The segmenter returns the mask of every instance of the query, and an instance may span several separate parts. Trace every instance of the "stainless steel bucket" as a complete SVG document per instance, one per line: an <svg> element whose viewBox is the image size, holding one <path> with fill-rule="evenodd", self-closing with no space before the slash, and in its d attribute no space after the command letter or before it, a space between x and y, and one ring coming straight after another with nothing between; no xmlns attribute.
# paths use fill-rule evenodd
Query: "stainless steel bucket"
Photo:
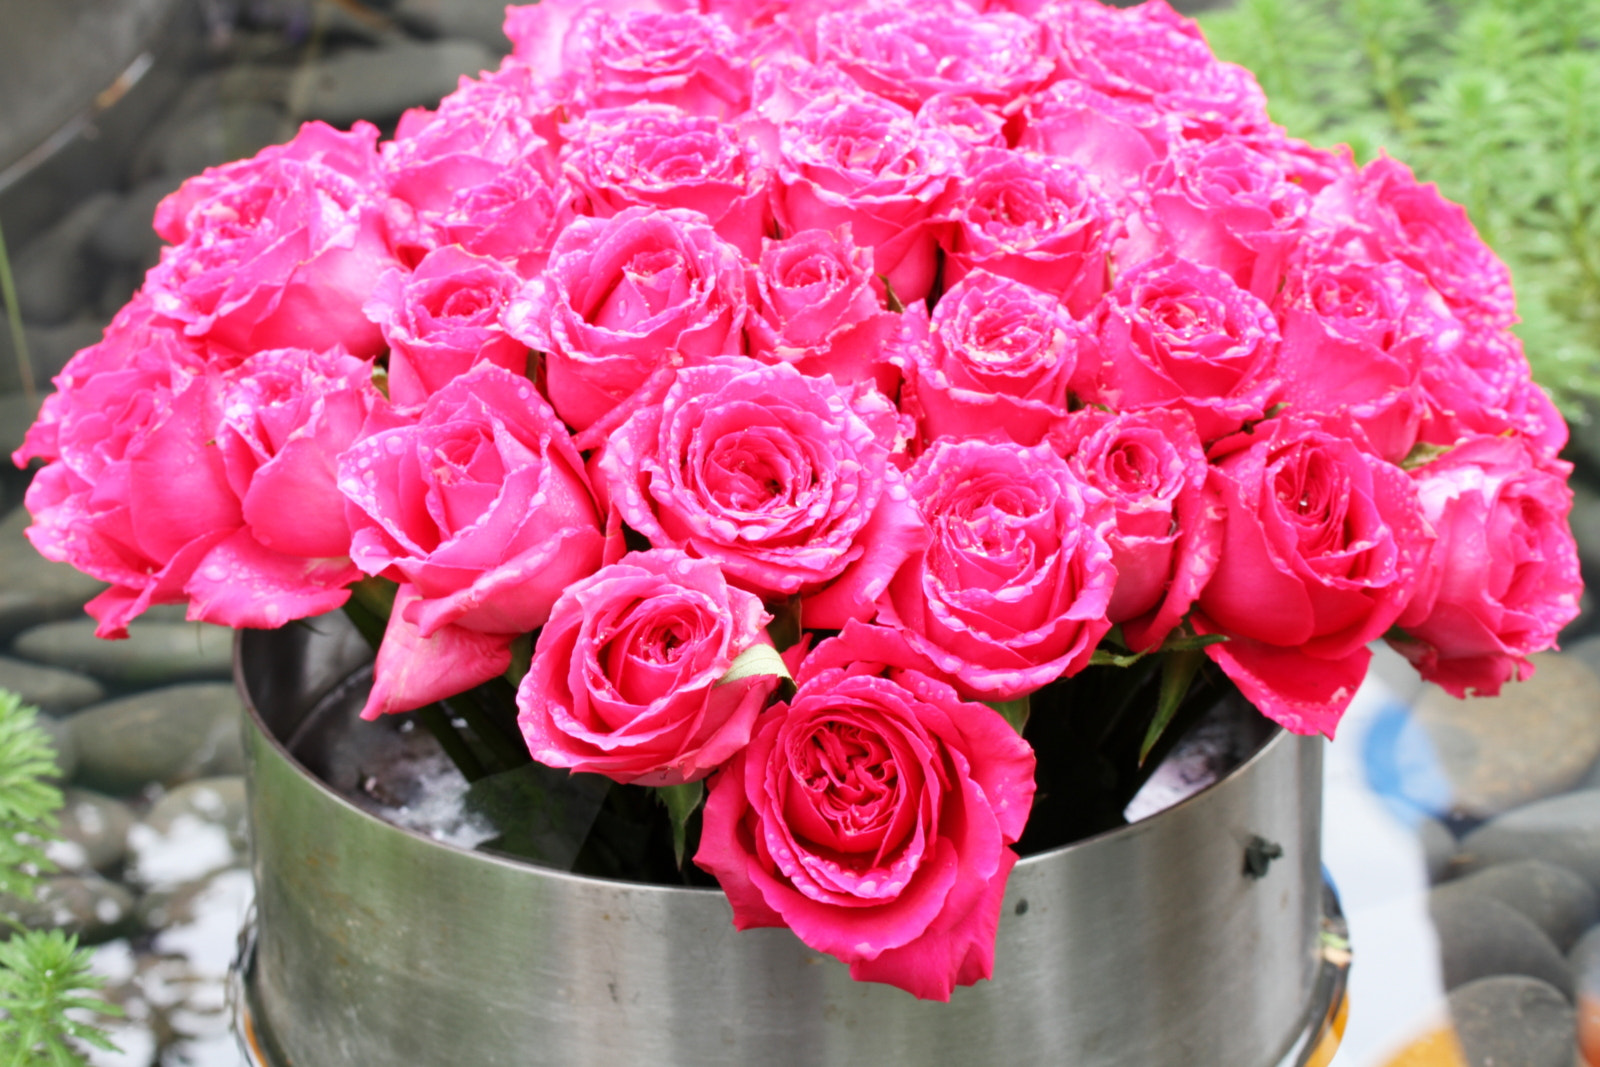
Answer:
<svg viewBox="0 0 1600 1067"><path fill-rule="evenodd" d="M1337 1039L1331 1023L1342 998L1342 965L1325 931L1331 915L1319 860L1321 751L1318 742L1277 732L1220 783L1146 821L1018 862L1007 886L993 981L957 990L949 1005L921 1002L893 987L853 982L844 966L805 947L786 930L735 931L720 892L590 879L454 848L379 820L345 801L292 759L283 741L350 669L349 646L305 627L243 632L235 653L237 677L250 709L247 743L258 919L253 950L244 961L242 1029L253 1059L270 1067L488 1067L492 1065L975 1065L1107 1067L1264 1067L1325 1062Z"/></svg>

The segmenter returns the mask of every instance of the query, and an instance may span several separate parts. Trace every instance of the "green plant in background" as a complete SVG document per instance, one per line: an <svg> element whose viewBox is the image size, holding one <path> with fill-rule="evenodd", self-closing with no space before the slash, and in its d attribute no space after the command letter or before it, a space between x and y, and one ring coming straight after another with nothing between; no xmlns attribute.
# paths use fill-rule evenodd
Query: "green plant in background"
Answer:
<svg viewBox="0 0 1600 1067"><path fill-rule="evenodd" d="M1267 94L1274 118L1293 134L1318 144L1349 143L1361 162L1385 150L1466 207L1474 224L1512 269L1522 322L1517 329L1538 379L1570 419L1583 420L1600 407L1600 111L1600 0L1238 0L1237 6L1200 17L1218 55L1253 69Z"/></svg>
<svg viewBox="0 0 1600 1067"><path fill-rule="evenodd" d="M48 1064L63 1067L85 1063L73 1042L84 1042L106 1050L115 1048L101 1030L68 1016L67 1012L119 1014L118 1009L86 994L103 983L89 972L90 953L60 931L25 931L14 915L0 914L0 920L12 935L0 945L0 1067ZM15 694L0 689L0 893L29 900L36 894L41 873L51 866L39 843L51 837L63 795L47 781L57 772L49 739L35 724L36 709L25 707Z"/></svg>

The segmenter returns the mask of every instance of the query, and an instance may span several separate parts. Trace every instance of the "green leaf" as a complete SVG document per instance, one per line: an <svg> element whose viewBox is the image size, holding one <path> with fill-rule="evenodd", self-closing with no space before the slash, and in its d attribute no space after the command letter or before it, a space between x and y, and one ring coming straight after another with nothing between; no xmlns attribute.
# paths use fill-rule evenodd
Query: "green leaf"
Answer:
<svg viewBox="0 0 1600 1067"><path fill-rule="evenodd" d="M899 314L905 312L905 307L894 292L892 285L886 275L879 274L878 278L884 284L886 295L886 305L889 311Z"/></svg>
<svg viewBox="0 0 1600 1067"><path fill-rule="evenodd" d="M700 804L705 792L703 780L689 783L656 788L657 795L667 808L672 827L674 852L678 867L682 868L685 860L687 826L691 817Z"/></svg>
<svg viewBox="0 0 1600 1067"><path fill-rule="evenodd" d="M1227 635L1219 634L1197 635L1189 634L1180 634L1176 636L1169 636L1158 651L1163 652L1176 652L1202 649L1210 646L1227 642L1229 639Z"/></svg>
<svg viewBox="0 0 1600 1067"><path fill-rule="evenodd" d="M1194 676L1205 659L1204 651L1198 647L1165 654L1163 664L1156 711L1140 748L1139 760L1141 767L1169 725L1188 692Z"/></svg>
<svg viewBox="0 0 1600 1067"><path fill-rule="evenodd" d="M999 713L1013 728L1019 736L1024 732L1031 710L1031 702L1028 694L1022 697L1008 701L985 701L984 703Z"/></svg>
<svg viewBox="0 0 1600 1067"><path fill-rule="evenodd" d="M595 774L577 774L531 762L518 768L481 778L470 785L463 802L466 811L495 830L497 835L478 846L479 850L512 856L559 870L570 870L588 835L611 786L611 780Z"/></svg>
<svg viewBox="0 0 1600 1067"><path fill-rule="evenodd" d="M521 634L511 642L511 663L504 675L506 679L513 687L518 687L530 668L534 645L534 634Z"/></svg>
<svg viewBox="0 0 1600 1067"><path fill-rule="evenodd" d="M792 678L779 652L770 645L754 644L747 648L734 659L725 673L714 685L721 686L755 676L772 676L787 680Z"/></svg>
<svg viewBox="0 0 1600 1067"><path fill-rule="evenodd" d="M80 1067L86 1062L72 1042L83 1042L106 1051L118 1051L101 1029L67 1016L68 1011L97 1013L106 1016L121 1016L122 1009L86 994L103 985L104 980L90 973L90 952L78 948L76 938L53 930L22 933L0 944L0 1050L7 1054L7 1067L45 1061L65 1067Z"/></svg>

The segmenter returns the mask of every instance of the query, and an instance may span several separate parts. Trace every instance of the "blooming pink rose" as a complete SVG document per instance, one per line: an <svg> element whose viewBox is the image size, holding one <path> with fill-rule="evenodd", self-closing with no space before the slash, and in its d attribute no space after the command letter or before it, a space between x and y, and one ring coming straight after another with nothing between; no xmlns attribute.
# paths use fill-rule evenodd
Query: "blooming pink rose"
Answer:
<svg viewBox="0 0 1600 1067"><path fill-rule="evenodd" d="M1406 607L1428 557L1432 535L1418 505L1416 490L1404 472L1360 447L1358 432L1348 423L1283 416L1214 446L1209 491L1225 510L1220 561L1198 600L1192 620L1199 633L1222 633L1230 639L1205 650L1265 715L1296 733L1332 733L1363 679L1371 655L1366 645L1384 634Z"/></svg>
<svg viewBox="0 0 1600 1067"><path fill-rule="evenodd" d="M549 181L541 164L525 159L509 166L490 182L458 190L448 210L430 218L431 229L422 239L431 247L454 243L474 254L493 257L513 265L523 278L533 278L544 270L557 239L576 216L576 192L563 180Z"/></svg>
<svg viewBox="0 0 1600 1067"><path fill-rule="evenodd" d="M549 177L555 173L555 115L560 109L560 100L552 98L544 82L530 69L514 65L475 80L464 79L459 89L444 98L436 111L413 109L402 115L394 139L381 146L382 168L392 194L431 218L449 213L461 192L497 179L510 167L532 162Z"/></svg>
<svg viewBox="0 0 1600 1067"><path fill-rule="evenodd" d="M269 350L228 371L200 365L172 323L124 314L101 343L80 353L58 379L65 398L50 414L58 459L38 474L26 500L36 519L28 535L46 558L63 560L113 585L89 605L102 637L125 637L127 624L152 604L189 601L189 618L238 627L270 627L335 609L349 597L344 586L361 576L348 559L350 535L330 476L333 458L362 432L374 407L381 403L366 362L336 351Z"/></svg>
<svg viewBox="0 0 1600 1067"><path fill-rule="evenodd" d="M753 724L781 679L773 674L759 674L723 681L735 658L756 644L767 644L764 627L770 619L756 596L728 586L716 562L692 558L674 549L631 553L564 591L539 635L531 666L518 691L519 723L533 758L546 765L602 774L621 782L656 786L680 784L704 778L749 742Z"/></svg>
<svg viewBox="0 0 1600 1067"><path fill-rule="evenodd" d="M1007 116L1003 105L995 103L984 103L960 92L953 91L938 93L924 101L918 109L919 121L928 126L945 130L966 151L981 148L1005 148L1009 146L1007 135Z"/></svg>
<svg viewBox="0 0 1600 1067"><path fill-rule="evenodd" d="M1052 435L1051 443L1081 481L1107 496L1115 511L1115 525L1108 537L1117 579L1106 613L1109 622L1121 625L1128 647L1141 651L1159 646L1187 613L1216 566L1221 547L1220 518L1206 500L1207 460L1191 418L1183 411L1156 409L1118 414L1085 408L1064 421Z"/></svg>
<svg viewBox="0 0 1600 1067"><path fill-rule="evenodd" d="M966 276L943 295L930 317L922 305L913 305L904 312L904 344L910 383L903 407L918 418L922 442L941 437L1006 437L1025 445L1038 444L1052 424L1066 416L1069 384L1086 349L1093 367L1092 338L1055 298L1020 282L979 270Z"/></svg>
<svg viewBox="0 0 1600 1067"><path fill-rule="evenodd" d="M1548 457L1556 457L1568 440L1565 420L1544 391L1534 382L1520 339L1509 330L1478 325L1455 331L1460 343L1440 346L1421 367L1421 388L1427 410L1418 438L1430 444L1449 446L1466 437L1516 432Z"/></svg>
<svg viewBox="0 0 1600 1067"><path fill-rule="evenodd" d="M633 11L648 12L675 12L692 10L697 6L694 0L541 0L532 4L507 6L503 30L513 45L512 60L532 70L547 75L554 75L561 67L563 43L577 16L587 11L603 10L617 14Z"/></svg>
<svg viewBox="0 0 1600 1067"><path fill-rule="evenodd" d="M780 128L774 206L783 233L851 226L855 241L873 249L875 269L886 277L904 304L925 298L931 289L937 264L937 230L931 222L961 164L961 149L947 133L918 123L911 112L887 101L850 94L831 94L812 100Z"/></svg>
<svg viewBox="0 0 1600 1067"><path fill-rule="evenodd" d="M1503 683L1533 674L1527 656L1553 646L1561 629L1578 614L1582 585L1577 554L1568 521L1573 495L1566 483L1571 465L1540 456L1535 449L1512 436L1475 436L1411 472L1426 519L1439 536L1432 557L1412 601L1397 622L1405 634L1390 640L1426 677L1457 696L1498 693Z"/></svg>
<svg viewBox="0 0 1600 1067"><path fill-rule="evenodd" d="M614 413L654 376L674 366L742 350L748 296L744 262L737 249L717 236L698 212L631 208L609 219L578 219L559 237L546 272L506 312L508 332L546 355L547 393L558 414L579 432Z"/></svg>
<svg viewBox="0 0 1600 1067"><path fill-rule="evenodd" d="M395 268L379 277L364 311L378 324L389 347L389 396L397 405L415 406L479 363L491 363L520 375L527 371L528 346L507 333L501 324L502 315L522 286L517 274L498 260L477 256L451 244L428 253L411 273Z"/></svg>
<svg viewBox="0 0 1600 1067"><path fill-rule="evenodd" d="M960 7L866 4L822 16L816 27L818 62L844 71L866 90L914 110L935 94L955 91L981 100L1012 103L1051 76L1055 64L1043 53L1043 27L1028 19L1009 13L977 15Z"/></svg>
<svg viewBox="0 0 1600 1067"><path fill-rule="evenodd" d="M600 567L604 539L582 463L564 427L527 379L490 364L479 365L429 397L413 423L368 436L340 457L337 484L350 503L348 513L354 535L351 556L363 571L413 585L417 598L396 613L425 641L449 627L491 635L506 649L513 637L541 626L564 588ZM380 672L374 691L386 688ZM380 710L406 710L413 704Z"/></svg>
<svg viewBox="0 0 1600 1067"><path fill-rule="evenodd" d="M1034 757L1029 745L994 710L962 700L953 689L919 670L903 639L890 630L851 622L840 637L825 641L808 656L797 675L798 693L759 718L755 737L712 782L696 863L716 876L732 905L736 927L788 926L804 942L849 964L853 979L893 984L921 998L947 1001L954 987L990 978L1003 891L1033 799Z"/></svg>
<svg viewBox="0 0 1600 1067"><path fill-rule="evenodd" d="M1288 181L1277 161L1236 139L1227 138L1211 142L1179 142L1161 163L1149 169L1144 178L1151 209L1165 246L1180 257L1225 271L1239 286L1268 301L1276 294L1288 256L1299 241L1311 210L1311 195Z"/></svg>
<svg viewBox="0 0 1600 1067"><path fill-rule="evenodd" d="M808 375L828 374L841 384L867 380L881 371L886 342L900 329L900 317L886 310L884 286L873 270L872 251L855 245L848 224L837 234L819 230L804 230L781 241L765 240L755 275L754 302L748 330L751 354L764 362L787 362Z"/></svg>
<svg viewBox="0 0 1600 1067"><path fill-rule="evenodd" d="M307 123L289 144L269 147L255 157L211 169L187 181L157 207L156 231L175 246L163 250L160 263L149 272L146 288L155 311L180 323L188 335L245 352L271 348L343 346L357 356L374 356L383 348L379 330L360 313L374 278L396 262L385 222L385 187L377 171L376 128L363 122L345 134L320 123Z"/></svg>
<svg viewBox="0 0 1600 1067"><path fill-rule="evenodd" d="M881 621L904 631L909 646L950 677L966 699L1013 700L1086 666L1097 643L1111 625L1105 614L1117 579L1107 539L1114 528L1115 513L1105 496L1081 483L1049 446L938 438L907 475L907 485L931 533L926 547L900 567L879 603Z"/></svg>
<svg viewBox="0 0 1600 1067"><path fill-rule="evenodd" d="M762 237L771 230L768 179L755 148L723 122L660 105L638 105L628 108L589 112L582 123L568 130L570 140L563 154L564 172L583 198L586 214L609 217L633 206L689 209L704 215L719 235L753 259L759 253Z"/></svg>
<svg viewBox="0 0 1600 1067"><path fill-rule="evenodd" d="M1051 26L1056 57L1066 77L1079 79L1106 95L1150 102L1208 135L1269 127L1265 97L1252 75L1239 66L1217 60L1195 23L1173 11L1164 0L1150 0L1127 12L1095 3L1072 2L1050 5L1045 16Z"/></svg>
<svg viewBox="0 0 1600 1067"><path fill-rule="evenodd" d="M1204 441L1212 441L1263 415L1279 387L1278 370L1279 330L1269 308L1218 270L1166 255L1120 277L1098 311L1095 320L1101 363L1095 383L1085 388L1084 398L1118 411L1173 407L1190 412Z"/></svg>
<svg viewBox="0 0 1600 1067"><path fill-rule="evenodd" d="M946 216L952 223L946 243L945 284L953 284L980 267L1058 296L1074 317L1088 314L1108 286L1111 245L1123 232L1116 210L1095 179L1068 161L1007 150L980 150L974 154L967 177L960 182Z"/></svg>
<svg viewBox="0 0 1600 1067"><path fill-rule="evenodd" d="M717 560L730 582L773 602L801 595L805 626L837 629L849 618L869 618L873 601L922 536L922 527L890 456L903 429L892 405L867 384L848 389L827 377L807 378L787 364L765 365L734 356L679 370L661 402L642 407L612 434L593 461L597 485L626 524L659 547L678 547L695 557Z"/></svg>
<svg viewBox="0 0 1600 1067"><path fill-rule="evenodd" d="M1383 155L1318 194L1316 213L1335 224L1351 220L1367 228L1369 245L1375 259L1397 259L1425 276L1450 307L1467 324L1506 329L1517 320L1509 270L1479 236L1461 206L1443 198L1435 185L1418 183L1407 166Z"/></svg>
<svg viewBox="0 0 1600 1067"><path fill-rule="evenodd" d="M1168 115L1147 101L1109 96L1081 81L1064 79L1028 99L1017 141L1018 148L1066 159L1099 178L1105 190L1118 199L1121 209L1126 211L1146 169L1164 155L1177 132Z"/></svg>
<svg viewBox="0 0 1600 1067"><path fill-rule="evenodd" d="M691 11L675 12L638 10L615 13L600 4L588 6L574 19L563 43L563 68L574 84L575 96L589 109L624 107L645 102L671 105L693 114L726 120L746 110L750 103L750 74L738 37L723 20Z"/></svg>

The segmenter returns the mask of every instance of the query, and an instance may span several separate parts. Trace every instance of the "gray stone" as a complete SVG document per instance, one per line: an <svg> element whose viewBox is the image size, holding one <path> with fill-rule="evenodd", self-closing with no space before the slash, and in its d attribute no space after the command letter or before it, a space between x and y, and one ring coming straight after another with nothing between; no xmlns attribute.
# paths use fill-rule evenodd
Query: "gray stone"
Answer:
<svg viewBox="0 0 1600 1067"><path fill-rule="evenodd" d="M1450 873L1451 863L1456 851L1457 843L1453 833L1441 822L1430 817L1421 817L1415 829L1423 853L1430 884L1436 884L1446 879Z"/></svg>
<svg viewBox="0 0 1600 1067"><path fill-rule="evenodd" d="M159 162L163 174L172 178L183 178L200 173L207 168L254 155L263 148L292 135L293 129L286 129L283 113L276 107L262 102L238 102L211 107L173 121L156 135L160 137Z"/></svg>
<svg viewBox="0 0 1600 1067"><path fill-rule="evenodd" d="M48 714L60 715L69 713L105 699L105 691L99 682L87 675L32 663L0 654L0 688L16 693L27 703Z"/></svg>
<svg viewBox="0 0 1600 1067"><path fill-rule="evenodd" d="M1435 899L1459 895L1469 895L1496 900L1513 908L1537 925L1562 952L1566 951L1600 916L1600 897L1584 878L1569 870L1541 860L1522 860L1482 870L1435 890Z"/></svg>
<svg viewBox="0 0 1600 1067"><path fill-rule="evenodd" d="M1600 790L1584 790L1536 802L1502 815L1464 836L1452 865L1459 874L1521 859L1542 859L1577 872L1600 890Z"/></svg>
<svg viewBox="0 0 1600 1067"><path fill-rule="evenodd" d="M57 830L60 840L51 842L48 847L50 858L64 870L79 872L93 870L105 872L119 865L127 854L127 835L135 820L131 807L113 798L84 789L70 788L66 790Z"/></svg>
<svg viewBox="0 0 1600 1067"><path fill-rule="evenodd" d="M1578 1020L1571 1004L1547 983L1521 976L1500 976L1481 979L1456 989L1449 994L1449 1009L1468 1067L1574 1067Z"/></svg>
<svg viewBox="0 0 1600 1067"><path fill-rule="evenodd" d="M0 522L0 642L27 627L46 621L80 614L85 603L106 588L105 584L85 575L68 565L44 560L23 533L32 520L26 510L17 507Z"/></svg>
<svg viewBox="0 0 1600 1067"><path fill-rule="evenodd" d="M1583 482L1575 480L1572 484L1574 503L1568 518L1582 561L1586 568L1592 570L1600 566L1600 494ZM1600 447L1600 435L1596 435L1595 445Z"/></svg>
<svg viewBox="0 0 1600 1067"><path fill-rule="evenodd" d="M289 93L290 110L297 118L320 119L342 126L358 119L386 119L411 107L436 105L440 98L456 89L460 76L477 74L496 65L495 59L481 44L464 40L445 40L426 43L399 41L372 49L349 49L298 68L292 77Z"/></svg>
<svg viewBox="0 0 1600 1067"><path fill-rule="evenodd" d="M168 887L152 889L142 894L136 906L136 915L141 926L152 931L191 925L203 920L208 905L215 896L216 884L223 872L235 868L224 868L200 879Z"/></svg>
<svg viewBox="0 0 1600 1067"><path fill-rule="evenodd" d="M76 773L78 766L78 752L73 732L65 720L48 715L39 715L36 720L37 725L50 737L54 752L54 762L57 769L57 778L61 781L70 781Z"/></svg>
<svg viewBox="0 0 1600 1067"><path fill-rule="evenodd" d="M1586 996L1591 999L1600 998L1600 926L1592 926L1572 945L1567 954L1568 963L1580 997Z"/></svg>
<svg viewBox="0 0 1600 1067"><path fill-rule="evenodd" d="M239 733L242 707L232 686L224 683L197 683L150 690L84 710L68 718L79 748L78 784L114 795L131 795L154 781L171 786L195 778L214 764L217 752L226 746L226 735Z"/></svg>
<svg viewBox="0 0 1600 1067"><path fill-rule="evenodd" d="M37 413L37 405L20 392L0 390L0 463L9 464L11 454L22 444L27 431L34 421ZM37 384L40 399L50 391L48 381L40 380ZM0 374L9 373L15 375L14 362L8 359L5 364L12 370L0 369ZM7 340L0 341L8 354L10 350L9 328L5 331ZM4 584L0 582L0 605L4 600ZM0 606L0 616L4 609Z"/></svg>
<svg viewBox="0 0 1600 1067"><path fill-rule="evenodd" d="M99 314L91 312L56 326L28 326L26 330L30 365L37 391L49 391L51 381L78 351L99 342L102 338L105 322ZM19 390L22 384L9 328L0 328L0 390L9 391ZM32 420L31 414L16 435L20 444L21 433Z"/></svg>
<svg viewBox="0 0 1600 1067"><path fill-rule="evenodd" d="M62 875L44 879L34 900L4 897L0 911L14 915L23 926L30 929L58 929L78 936L81 944L93 944L107 940L123 932L133 916L134 898L127 888L94 875Z"/></svg>
<svg viewBox="0 0 1600 1067"><path fill-rule="evenodd" d="M182 818L191 817L223 828L235 848L241 851L247 847L247 807L245 783L240 774L197 779L179 786L162 796L145 816L143 823L164 835L169 835Z"/></svg>
<svg viewBox="0 0 1600 1067"><path fill-rule="evenodd" d="M510 52L511 46L503 31L506 5L498 0L401 0L394 8L394 16L414 30L434 37L462 37L474 40L497 56Z"/></svg>
<svg viewBox="0 0 1600 1067"><path fill-rule="evenodd" d="M238 866L246 859L244 786L241 777L202 780L162 798L143 821L135 824L129 832L129 859L125 876L133 883L156 889L173 889L202 880L219 871Z"/></svg>
<svg viewBox="0 0 1600 1067"><path fill-rule="evenodd" d="M179 186L179 178L174 176L155 178L142 183L121 198L116 208L105 217L92 235L89 247L107 262L128 265L143 269L155 265L163 242L153 229L154 212L159 202Z"/></svg>
<svg viewBox="0 0 1600 1067"><path fill-rule="evenodd" d="M84 671L111 682L130 685L149 685L188 679L231 677L232 630L208 624L136 620L129 628L128 639L106 640L95 637L93 620L45 623L22 632L13 641L13 652L28 659L64 668Z"/></svg>
<svg viewBox="0 0 1600 1067"><path fill-rule="evenodd" d="M94 288L94 275L83 255L88 240L103 219L118 204L116 195L102 192L89 197L18 253L14 262L18 304L24 320L33 324L50 325L64 322L86 303Z"/></svg>
<svg viewBox="0 0 1600 1067"><path fill-rule="evenodd" d="M1600 679L1581 660L1562 652L1544 652L1531 657L1537 670L1531 679L1506 684L1500 695L1459 700L1436 686L1428 686L1416 703L1408 729L1420 730L1425 740L1417 749L1432 754L1433 761L1394 761L1408 770L1395 785L1400 793L1427 812L1478 819L1489 818L1532 801L1572 788L1600 757ZM1414 740L1395 732L1397 746Z"/></svg>
<svg viewBox="0 0 1600 1067"><path fill-rule="evenodd" d="M1552 984L1571 1000L1574 993L1573 977L1561 952L1529 918L1498 900L1467 894L1450 894L1443 887L1430 892L1429 909L1438 935L1443 983L1448 991L1488 975L1523 974Z"/></svg>

